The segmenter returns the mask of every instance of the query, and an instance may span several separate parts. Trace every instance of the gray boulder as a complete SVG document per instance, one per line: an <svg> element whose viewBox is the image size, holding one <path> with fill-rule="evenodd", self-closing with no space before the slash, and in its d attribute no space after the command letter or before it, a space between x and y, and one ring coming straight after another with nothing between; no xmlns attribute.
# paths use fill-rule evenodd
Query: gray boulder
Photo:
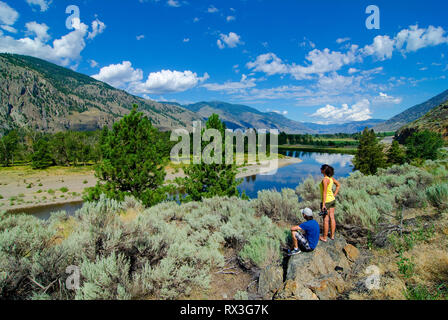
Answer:
<svg viewBox="0 0 448 320"><path fill-rule="evenodd" d="M258 294L265 299L271 299L275 293L283 284L283 270L281 266L269 266L261 270L258 282Z"/></svg>
<svg viewBox="0 0 448 320"><path fill-rule="evenodd" d="M347 246L345 239L341 237L337 237L334 241L329 239L327 243L320 241L317 248L313 252L307 253L301 253L290 258L288 264L285 285L275 294L274 299L312 299L317 298L323 300L335 299L343 293L346 287L345 280L350 271L352 264L346 255L344 250Z"/></svg>

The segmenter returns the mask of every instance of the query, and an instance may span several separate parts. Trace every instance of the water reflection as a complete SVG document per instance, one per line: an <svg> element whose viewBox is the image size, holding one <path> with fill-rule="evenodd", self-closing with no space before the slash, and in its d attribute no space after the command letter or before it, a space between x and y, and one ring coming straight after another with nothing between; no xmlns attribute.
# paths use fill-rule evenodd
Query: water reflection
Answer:
<svg viewBox="0 0 448 320"><path fill-rule="evenodd" d="M19 213L32 214L37 218L45 220L49 219L52 213L61 211L65 211L69 215L74 215L76 211L82 207L83 203L81 200L77 202L66 203L60 204L53 204L36 207L21 209L15 209L7 211L13 213Z"/></svg>
<svg viewBox="0 0 448 320"><path fill-rule="evenodd" d="M339 154L315 154L311 156L317 161L315 162L317 162L321 164L327 164L334 167L337 163L340 167L345 167L352 164L353 155Z"/></svg>
<svg viewBox="0 0 448 320"><path fill-rule="evenodd" d="M320 153L313 152L291 151L287 150L282 154L293 157L301 158L302 162L284 167L278 169L277 173L273 175L257 175L245 177L242 183L238 188L240 193L244 191L246 195L252 198L256 198L258 191L265 189L275 189L280 191L283 188L290 188L294 189L304 180L309 176L320 177L320 168L322 164L329 164L335 168L335 178L347 177L352 171L353 166L352 163L353 155ZM24 212L45 220L49 218L52 212L65 211L72 216L76 211L82 207L82 202L75 203L71 203L45 206L28 209L11 210L11 212ZM171 196L171 200L180 202L180 197L184 196L181 191Z"/></svg>
<svg viewBox="0 0 448 320"><path fill-rule="evenodd" d="M285 150L283 154L287 156L300 158L303 162L283 167L278 169L277 174L268 176L266 175L259 175L245 178L242 183L238 188L240 192L245 192L245 194L251 198L256 198L258 191L265 189L273 189L280 190L283 188L290 188L294 189L309 176L320 177L320 168L322 164L329 164L335 168L335 177L338 178L346 177L352 172L353 168L352 161L354 155L321 153L313 152L306 152L289 150Z"/></svg>

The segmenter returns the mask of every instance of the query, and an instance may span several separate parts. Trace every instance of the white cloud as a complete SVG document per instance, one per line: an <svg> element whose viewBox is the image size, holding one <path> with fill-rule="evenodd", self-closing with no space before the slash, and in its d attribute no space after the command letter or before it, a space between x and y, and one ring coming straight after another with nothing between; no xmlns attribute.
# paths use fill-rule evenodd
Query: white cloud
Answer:
<svg viewBox="0 0 448 320"><path fill-rule="evenodd" d="M93 68L97 67L98 66L98 62L96 62L96 61L92 59L88 61L90 66Z"/></svg>
<svg viewBox="0 0 448 320"><path fill-rule="evenodd" d="M174 0L168 0L167 3L169 6L174 7L179 7L182 5L178 2L180 1Z"/></svg>
<svg viewBox="0 0 448 320"><path fill-rule="evenodd" d="M445 36L445 30L441 27L435 27L430 25L428 28L419 28L418 24L402 30L392 39L388 35L375 37L373 43L364 47L361 51L366 55L371 55L375 56L380 60L384 60L392 58L393 52L397 50L402 52L403 54L411 52L414 52L426 47L435 46L442 44L448 44L448 36Z"/></svg>
<svg viewBox="0 0 448 320"><path fill-rule="evenodd" d="M298 97L312 95L311 90L302 86L280 86L280 87L257 89L259 88L253 88L241 93L237 98L242 100L249 101L261 101L283 99L297 99Z"/></svg>
<svg viewBox="0 0 448 320"><path fill-rule="evenodd" d="M190 38L185 38L184 37L183 42L186 43L190 42Z"/></svg>
<svg viewBox="0 0 448 320"><path fill-rule="evenodd" d="M226 46L230 48L234 48L239 45L243 44L242 40L241 42L241 37L237 34L233 32L230 32L228 35L224 34L220 34L220 39L217 40L217 44L220 49L224 49Z"/></svg>
<svg viewBox="0 0 448 320"><path fill-rule="evenodd" d="M408 27L410 28L402 30L396 36L396 48L405 52L413 52L425 47L434 46L445 43L448 43L448 37L445 37L445 30L441 27L435 27L431 25L426 29L417 27L418 25Z"/></svg>
<svg viewBox="0 0 448 320"><path fill-rule="evenodd" d="M396 97L390 96L387 94L383 92L380 92L378 96L373 99L373 103L382 103L382 104L386 103L399 104L402 102L402 98L400 97Z"/></svg>
<svg viewBox="0 0 448 320"><path fill-rule="evenodd" d="M3 24L7 26L11 26L16 22L19 17L19 15L17 11L12 8L6 3L2 1L0 1L0 24Z"/></svg>
<svg viewBox="0 0 448 320"><path fill-rule="evenodd" d="M357 90L360 86L360 82L363 78L361 77L350 76L348 77L340 75L334 72L327 76L320 76L317 83L317 87L320 92L331 93L337 93L350 90L352 92Z"/></svg>
<svg viewBox="0 0 448 320"><path fill-rule="evenodd" d="M366 70L361 71L362 74L366 76L369 76L374 74L378 74L382 72L383 71L383 67L381 66L382 67L377 67L372 69Z"/></svg>
<svg viewBox="0 0 448 320"><path fill-rule="evenodd" d="M314 74L322 74L338 70L344 66L361 60L357 53L358 46L352 45L350 49L345 53L336 51L332 51L327 48L322 51L317 49L315 49L308 53L306 58L309 62L309 64L305 66L297 65L294 64L289 67L290 72L295 79L299 80L308 78Z"/></svg>
<svg viewBox="0 0 448 320"><path fill-rule="evenodd" d="M283 111L275 110L267 109L267 112L271 112L276 113L282 115L287 115L288 113L288 111L284 110Z"/></svg>
<svg viewBox="0 0 448 320"><path fill-rule="evenodd" d="M345 167L350 164L353 159L354 155L333 154L326 154L314 153L311 155L318 163L323 164L333 165L338 164L342 167Z"/></svg>
<svg viewBox="0 0 448 320"><path fill-rule="evenodd" d="M97 19L92 22L92 32L89 32L88 37L88 39L93 39L99 34L103 33L106 27L106 25L101 21Z"/></svg>
<svg viewBox="0 0 448 320"><path fill-rule="evenodd" d="M26 0L27 3L32 6L33 5L39 6L42 13L48 10L49 6L52 2L52 0Z"/></svg>
<svg viewBox="0 0 448 320"><path fill-rule="evenodd" d="M247 68L252 69L258 72L263 72L269 75L279 74L283 74L288 72L288 68L281 59L277 57L274 53L263 54L258 56L254 62L247 63Z"/></svg>
<svg viewBox="0 0 448 320"><path fill-rule="evenodd" d="M208 9L208 11L207 9L208 13L215 13L219 11L215 6L211 5Z"/></svg>
<svg viewBox="0 0 448 320"><path fill-rule="evenodd" d="M377 59L381 60L382 61L391 58L394 50L395 44L395 40L390 38L389 36L379 36L375 37L372 45L368 45L364 47L363 52L367 55L373 55L377 57Z"/></svg>
<svg viewBox="0 0 448 320"><path fill-rule="evenodd" d="M136 39L139 41L145 38L145 35L140 35L136 36Z"/></svg>
<svg viewBox="0 0 448 320"><path fill-rule="evenodd" d="M150 73L146 81L143 81L143 70L133 68L131 62L128 61L124 61L119 64L114 64L101 68L100 72L92 76L94 78L100 81L104 81L112 86L126 90L132 93L141 95L170 93L186 91L209 79L209 75L206 73L201 77L191 71L178 71L164 70L157 72Z"/></svg>
<svg viewBox="0 0 448 320"><path fill-rule="evenodd" d="M119 88L124 88L128 83L132 82L141 81L143 78L143 71L139 69L134 69L130 61L124 61L120 64L114 64L101 68L100 72L92 77L100 81L106 82L112 86Z"/></svg>
<svg viewBox="0 0 448 320"><path fill-rule="evenodd" d="M313 114L311 116L316 118L325 119L329 123L341 123L353 121L362 121L366 120L371 119L371 115L370 104L369 100L364 99L350 107L348 104L343 104L341 108L338 108L328 104L324 107L319 109Z"/></svg>
<svg viewBox="0 0 448 320"><path fill-rule="evenodd" d="M343 38L339 38L335 41L339 44L352 40L350 39L352 38L347 37Z"/></svg>
<svg viewBox="0 0 448 320"><path fill-rule="evenodd" d="M50 39L50 37L48 33L49 27L45 24L44 23L40 24L36 22L28 22L26 25L28 35L32 34L36 35L37 39L38 39L45 43L46 42Z"/></svg>
<svg viewBox="0 0 448 320"><path fill-rule="evenodd" d="M227 16L226 20L228 21L226 22L230 22L235 20L236 19L235 16Z"/></svg>
<svg viewBox="0 0 448 320"><path fill-rule="evenodd" d="M139 94L159 94L181 92L194 88L200 83L205 81L210 77L206 72L203 77L201 77L191 71L183 71L185 72L166 70L162 70L162 71L150 73L146 82L132 83L128 88L133 92Z"/></svg>
<svg viewBox="0 0 448 320"><path fill-rule="evenodd" d="M243 89L251 88L256 86L255 81L256 83L256 79L252 78L248 78L247 76L243 74L241 79L239 82L235 82L229 81L222 84L212 83L205 84L202 86L211 91L224 91L229 92L231 93L240 91Z"/></svg>
<svg viewBox="0 0 448 320"><path fill-rule="evenodd" d="M11 33L17 33L17 29L14 28L14 27L7 25L0 25L0 28Z"/></svg>
<svg viewBox="0 0 448 320"><path fill-rule="evenodd" d="M289 64L284 63L281 58L277 57L274 53L263 54L258 56L255 61L248 62L246 66L254 71L263 72L268 75L283 74L290 74L297 80L311 79L316 75L320 77L328 73L339 71L343 67L351 64L363 62L364 57L368 56L372 56L379 60L391 59L395 50L399 50L403 53L419 50L421 48L448 43L448 39L443 28L430 26L427 28L418 28L418 26L411 26L407 29L401 30L394 38L387 35L379 35L374 38L372 44L367 45L360 49L358 45L349 45L347 52L333 51L327 48L321 50L315 49L307 53L305 64L300 65L295 63ZM367 73L352 67L347 71L351 74L361 72L363 76L369 76L382 70L371 70ZM340 38L335 41L340 44L349 41L349 38ZM218 43L219 47L224 47L223 43ZM302 45L308 45L306 40ZM311 42L309 46L314 46Z"/></svg>
<svg viewBox="0 0 448 320"><path fill-rule="evenodd" d="M300 43L299 44L300 47L306 47L308 46L312 48L313 50L316 46L315 43L305 37L304 36L304 41Z"/></svg>
<svg viewBox="0 0 448 320"><path fill-rule="evenodd" d="M88 26L78 20L74 24L74 30L65 35L60 38L53 41L52 45L46 44L41 37L46 35L43 32L45 28L44 25L32 24L28 24L28 32L33 32L37 36L33 39L27 37L19 39L15 39L9 36L0 35L0 51L34 56L54 62L62 65L67 66L74 61L80 59L80 54L85 47L85 38L88 32Z"/></svg>
<svg viewBox="0 0 448 320"><path fill-rule="evenodd" d="M355 62L361 59L357 54L357 46L353 45L346 53L324 49L323 51L316 49L310 51L306 57L308 64L303 66L294 64L286 64L278 57L273 53L263 54L257 57L255 61L247 63L247 68L255 70L253 71L263 72L269 75L290 73L296 80L308 79L313 75L322 75L329 72L333 72L338 70L344 66Z"/></svg>

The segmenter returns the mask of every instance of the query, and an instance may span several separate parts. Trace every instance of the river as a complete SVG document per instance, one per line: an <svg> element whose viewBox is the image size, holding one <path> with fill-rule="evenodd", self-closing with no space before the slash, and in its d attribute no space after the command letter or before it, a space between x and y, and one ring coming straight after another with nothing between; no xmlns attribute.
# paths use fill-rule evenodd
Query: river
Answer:
<svg viewBox="0 0 448 320"><path fill-rule="evenodd" d="M244 178L242 183L238 188L240 192L244 192L250 198L256 198L259 191L266 189L275 189L279 191L283 188L290 188L294 189L309 176L317 177L320 176L320 167L324 164L332 165L335 169L335 178L347 177L353 170L352 160L354 156L345 154L309 152L286 150L280 152L287 156L296 157L302 160L300 163L289 165L278 169L276 173L272 175L256 175ZM65 211L72 216L76 211L82 207L82 202L74 202L65 204L51 205L27 209L17 210L18 211L32 214L41 219L48 219L52 212Z"/></svg>
<svg viewBox="0 0 448 320"><path fill-rule="evenodd" d="M353 155L332 153L332 154L327 153L307 152L288 150L281 153L287 156L300 158L302 162L284 167L278 169L274 175L258 175L244 178L243 182L239 187L240 192L244 191L249 198L256 198L258 191L266 189L275 189L279 191L283 188L289 188L294 189L309 176L317 177L321 175L320 168L324 163L334 167L336 179L346 177L354 170L352 165Z"/></svg>

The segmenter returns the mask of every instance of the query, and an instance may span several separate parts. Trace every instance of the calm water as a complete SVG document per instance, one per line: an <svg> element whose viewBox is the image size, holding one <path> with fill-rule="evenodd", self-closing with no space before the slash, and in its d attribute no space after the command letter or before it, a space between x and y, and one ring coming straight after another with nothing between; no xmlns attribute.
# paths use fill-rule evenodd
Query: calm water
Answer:
<svg viewBox="0 0 448 320"><path fill-rule="evenodd" d="M316 177L320 177L320 167L324 164L329 164L335 168L335 178L347 177L352 172L353 168L352 161L353 155L294 151L285 151L281 153L287 156L300 158L303 162L283 167L278 169L277 173L273 175L258 175L244 178L243 182L238 188L240 192L245 191L246 195L252 198L256 198L258 191L265 189L275 189L279 191L283 188L289 188L294 189L304 180L310 175ZM23 210L16 211L32 214L41 219L48 219L52 212L65 211L72 216L76 211L82 207L82 202L76 202L65 204L44 206Z"/></svg>
<svg viewBox="0 0 448 320"><path fill-rule="evenodd" d="M335 170L335 179L346 177L353 171L353 165L352 163L353 155L341 154L334 154L310 152L305 152L288 150L281 153L287 156L300 158L303 162L283 167L278 169L277 173L273 175L258 175L245 178L243 182L239 187L240 192L245 191L246 195L252 198L256 198L258 191L266 189L275 189L279 191L283 188L289 188L294 189L309 176L320 177L320 168L323 164L327 164L333 166Z"/></svg>
<svg viewBox="0 0 448 320"><path fill-rule="evenodd" d="M82 207L83 202L74 202L72 203L60 204L56 204L31 208L23 209L11 210L10 212L24 213L31 214L40 219L46 220L50 217L53 212L65 211L68 215L74 215L76 211Z"/></svg>

